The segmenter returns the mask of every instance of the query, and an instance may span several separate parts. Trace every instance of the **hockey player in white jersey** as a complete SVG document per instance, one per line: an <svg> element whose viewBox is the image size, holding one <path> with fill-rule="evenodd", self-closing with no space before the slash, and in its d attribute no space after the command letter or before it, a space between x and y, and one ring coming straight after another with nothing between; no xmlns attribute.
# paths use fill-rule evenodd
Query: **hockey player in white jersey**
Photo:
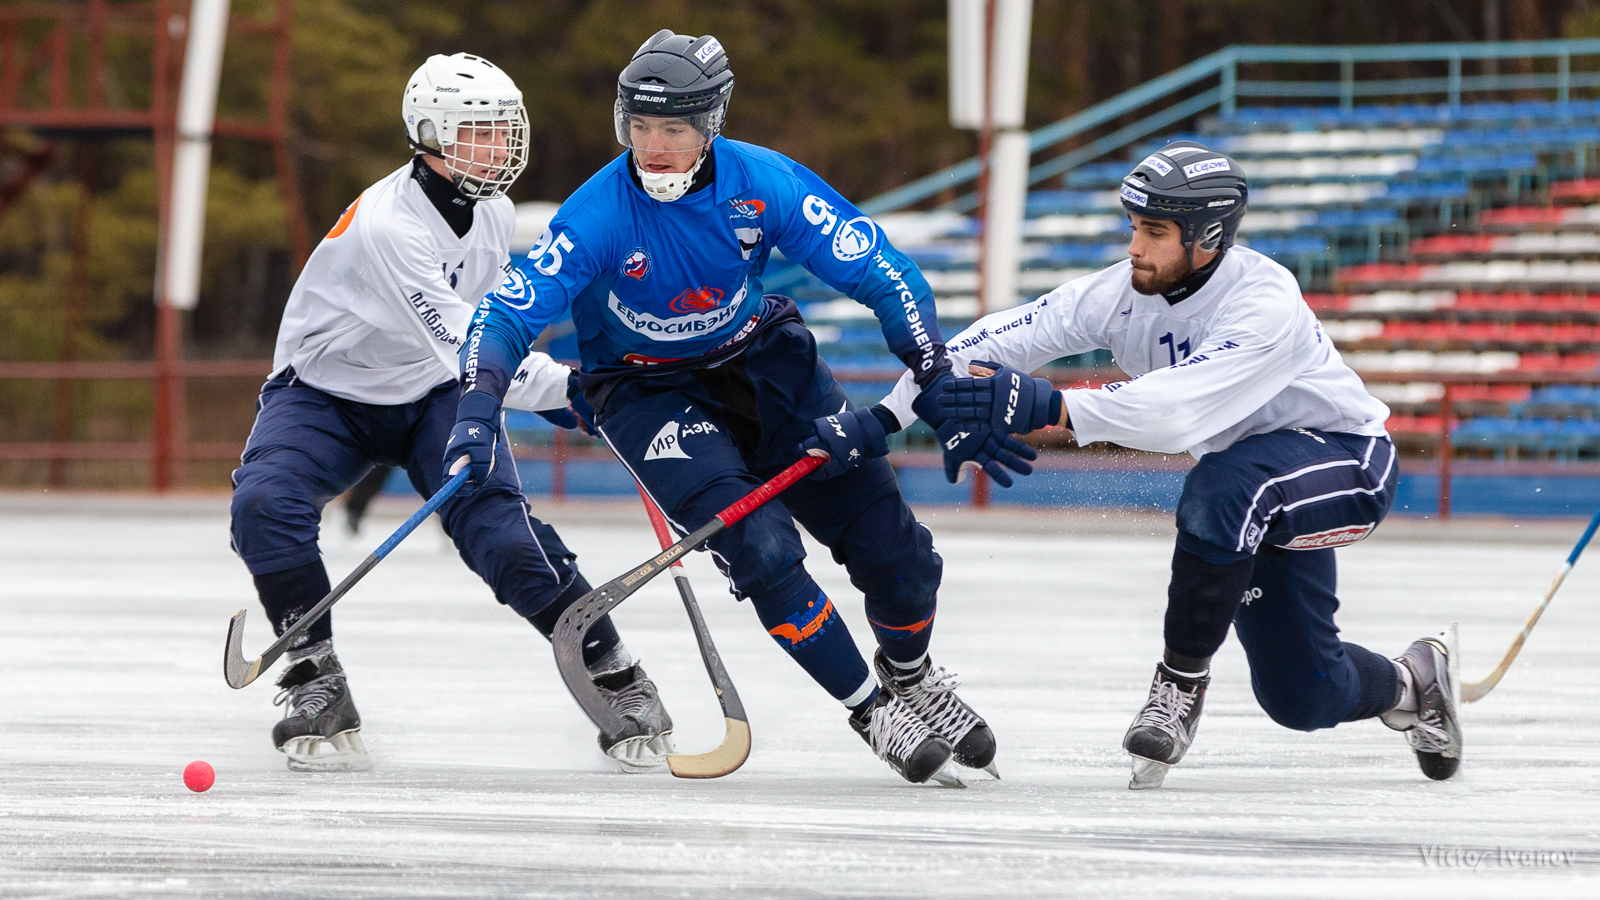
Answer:
<svg viewBox="0 0 1600 900"><path fill-rule="evenodd" d="M407 83L401 109L415 157L357 197L312 254L291 293L280 327L272 375L261 391L254 428L233 480L232 543L250 571L272 626L280 634L331 589L317 546L324 504L356 483L375 465L404 467L419 495L432 497L444 480L439 465L458 404L457 357L479 299L506 278L514 209L504 192L525 167L528 124L520 91L503 71L480 57L460 54L428 58ZM590 588L555 531L529 514L507 441L502 436L488 483L469 497L452 497L438 513L465 562L493 588L496 596L549 638L561 613ZM288 653L289 663L279 682L285 714L272 737L293 770L351 770L369 766L346 676L333 649L331 619L324 615ZM630 772L658 767L670 749L671 724L654 687L606 620L590 630L584 658L599 687L633 729L602 748ZM505 405L537 412L564 428L579 425L568 403L572 371L541 353L529 353L514 377Z"/></svg>
<svg viewBox="0 0 1600 900"><path fill-rule="evenodd" d="M1389 409L1371 396L1322 331L1290 272L1265 256L1232 243L1249 196L1238 162L1193 142L1179 141L1149 156L1124 179L1120 193L1133 228L1128 260L1067 283L1030 304L981 318L948 345L956 367L978 377L952 379L940 400L955 419L1020 435L1052 424L1070 429L1080 445L1103 441L1163 453L1189 452L1199 460L1187 477L1177 511L1178 530L1164 629L1165 649L1148 695L1122 744L1134 759L1134 788L1157 786L1194 739L1209 678L1210 661L1232 625L1247 654L1255 696L1268 715L1286 727L1309 731L1374 716L1404 732L1426 776L1445 780L1457 771L1461 753L1453 633L1418 641L1394 661L1337 637L1334 548L1370 535L1392 504L1397 475L1395 450L1384 428ZM1026 374L1053 359L1106 349L1133 379L1092 389L1054 390L1050 382ZM903 382L884 404L908 425L914 386Z"/></svg>

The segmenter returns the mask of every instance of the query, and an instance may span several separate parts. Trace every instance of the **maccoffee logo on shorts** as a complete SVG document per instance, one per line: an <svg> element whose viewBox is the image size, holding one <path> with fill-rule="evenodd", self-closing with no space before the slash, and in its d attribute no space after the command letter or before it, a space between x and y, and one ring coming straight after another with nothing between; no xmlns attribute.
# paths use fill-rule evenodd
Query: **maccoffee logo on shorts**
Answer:
<svg viewBox="0 0 1600 900"><path fill-rule="evenodd" d="M1285 550L1312 550L1340 546L1357 542L1369 535L1375 528L1375 523L1371 524L1348 526L1296 537L1293 541L1283 546Z"/></svg>

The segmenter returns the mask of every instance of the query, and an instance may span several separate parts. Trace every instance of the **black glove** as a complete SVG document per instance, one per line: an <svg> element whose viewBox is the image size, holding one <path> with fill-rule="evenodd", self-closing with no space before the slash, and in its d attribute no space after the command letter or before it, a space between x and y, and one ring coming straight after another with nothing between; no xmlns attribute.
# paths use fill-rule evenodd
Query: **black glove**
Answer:
<svg viewBox="0 0 1600 900"><path fill-rule="evenodd" d="M969 464L980 467L997 483L1003 487L1011 487L1014 483L1006 468L1022 475L1028 475L1034 470L1028 462L1037 459L1037 452L1013 436L995 431L985 424L948 418L936 431L944 459L945 474L948 482L954 484L960 482L963 466Z"/></svg>
<svg viewBox="0 0 1600 900"><path fill-rule="evenodd" d="M500 401L491 394L481 391L470 391L463 396L458 406L457 421L451 432L444 454L445 480L453 477L455 464L465 456L470 470L469 479L458 492L462 495L470 494L487 483L494 469L499 432Z"/></svg>
<svg viewBox="0 0 1600 900"><path fill-rule="evenodd" d="M815 470L809 477L816 479L828 479L840 475L865 460L885 456L888 452L887 433L884 423L874 410L845 410L836 415L816 419L813 424L817 436L808 439L800 445L801 454L813 449L823 449L830 455L829 461Z"/></svg>
<svg viewBox="0 0 1600 900"><path fill-rule="evenodd" d="M974 365L994 370L994 376L985 378L955 377L943 382L938 401L944 416L970 423L981 423L996 431L1022 435L1061 421L1062 398L1048 380L1030 376L1012 367L986 361L974 361Z"/></svg>

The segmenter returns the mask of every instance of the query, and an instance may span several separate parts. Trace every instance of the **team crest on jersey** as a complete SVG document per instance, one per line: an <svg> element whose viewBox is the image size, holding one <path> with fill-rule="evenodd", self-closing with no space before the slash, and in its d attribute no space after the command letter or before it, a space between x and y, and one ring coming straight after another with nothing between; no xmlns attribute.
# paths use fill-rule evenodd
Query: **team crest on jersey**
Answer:
<svg viewBox="0 0 1600 900"><path fill-rule="evenodd" d="M626 257L622 265L622 274L636 280L643 280L649 272L651 264L649 255L641 248L635 250Z"/></svg>
<svg viewBox="0 0 1600 900"><path fill-rule="evenodd" d="M535 292L519 268L512 268L504 281L494 294L495 298L514 310L525 310L531 307L535 298Z"/></svg>
<svg viewBox="0 0 1600 900"><path fill-rule="evenodd" d="M730 218L758 218L764 211L765 205L763 200L751 198L752 199L737 199L730 201Z"/></svg>
<svg viewBox="0 0 1600 900"><path fill-rule="evenodd" d="M874 222L867 216L859 216L841 225L834 234L832 246L835 257L841 261L848 262L861 258L871 251L876 242L877 232Z"/></svg>
<svg viewBox="0 0 1600 900"><path fill-rule="evenodd" d="M703 286L686 290L671 301L668 307L675 312L688 314L705 312L717 308L720 304L723 294L721 290Z"/></svg>

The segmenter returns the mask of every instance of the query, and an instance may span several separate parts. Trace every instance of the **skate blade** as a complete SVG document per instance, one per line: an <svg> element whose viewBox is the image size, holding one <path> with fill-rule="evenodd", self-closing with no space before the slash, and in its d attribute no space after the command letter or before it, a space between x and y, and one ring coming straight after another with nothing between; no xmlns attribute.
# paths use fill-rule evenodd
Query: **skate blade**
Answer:
<svg viewBox="0 0 1600 900"><path fill-rule="evenodd" d="M326 739L319 736L304 736L289 739L280 749L288 758L287 764L289 769L296 772L357 772L370 770L373 764L357 729L336 734Z"/></svg>
<svg viewBox="0 0 1600 900"><path fill-rule="evenodd" d="M1132 763L1132 778L1129 784L1129 790L1144 790L1160 788L1171 765L1137 757L1131 757Z"/></svg>
<svg viewBox="0 0 1600 900"><path fill-rule="evenodd" d="M988 766L984 767L983 771L990 775L994 780L1002 780L996 764L992 762Z"/></svg>
<svg viewBox="0 0 1600 900"><path fill-rule="evenodd" d="M967 786L956 771L953 765L948 762L929 777L929 781L936 783L942 787L963 789Z"/></svg>
<svg viewBox="0 0 1600 900"><path fill-rule="evenodd" d="M667 770L667 755L676 751L669 731L653 736L640 736L621 740L605 751L610 756L618 762L620 770L626 774L645 774Z"/></svg>

